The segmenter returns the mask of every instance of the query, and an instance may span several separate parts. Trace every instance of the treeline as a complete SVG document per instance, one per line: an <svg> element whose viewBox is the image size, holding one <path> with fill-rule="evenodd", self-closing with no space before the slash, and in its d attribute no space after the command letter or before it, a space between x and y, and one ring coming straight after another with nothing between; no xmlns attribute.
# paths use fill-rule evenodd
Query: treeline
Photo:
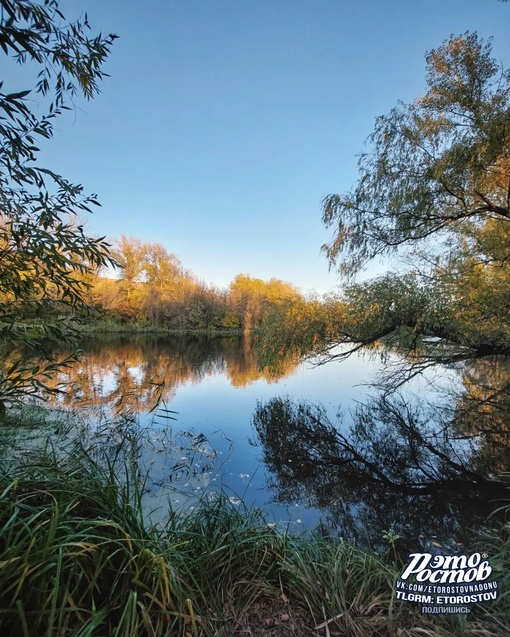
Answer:
<svg viewBox="0 0 510 637"><path fill-rule="evenodd" d="M182 265L179 259L158 243L146 243L134 238L122 236L116 243L112 254L119 265L117 278L108 278L100 271L94 275L89 275L86 299L91 307L101 311L106 318L115 323L139 325L184 331L191 330L250 330L264 327L271 313L282 306L302 301L303 297L295 287L289 283L274 278L265 281L242 274L237 275L225 291L200 280Z"/></svg>

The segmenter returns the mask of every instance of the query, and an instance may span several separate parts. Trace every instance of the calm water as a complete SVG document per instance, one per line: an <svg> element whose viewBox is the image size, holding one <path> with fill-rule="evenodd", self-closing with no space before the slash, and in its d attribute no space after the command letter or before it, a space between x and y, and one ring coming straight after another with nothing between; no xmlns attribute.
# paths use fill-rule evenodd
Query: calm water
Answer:
<svg viewBox="0 0 510 637"><path fill-rule="evenodd" d="M76 365L58 380L67 382L70 391L65 403L74 404L77 400L93 413L110 409L118 414L136 412L141 426L146 429L146 443L139 456L145 470L151 470L151 487L146 499L154 520L164 521L167 501L179 508L188 498L181 491L196 495L222 489L236 506L241 497L248 506L255 505L266 511L269 521L299 530L315 528L320 522L335 532L384 546L383 534L391 529L400 535L402 544L416 549L431 542L453 544L467 539L471 530L480 527L501 491L493 483L496 469L504 469L506 454L494 458L487 438L482 439L462 415L466 396L466 370L441 370L433 385L430 376L413 379L399 401L365 407L375 395L367 383L400 359L393 354L383 363L377 353L352 355L347 361L318 366L293 360L281 362L278 370L258 368L256 350L249 338L184 338L126 336L90 339L83 345L87 352ZM323 415L335 426L324 429L310 419L291 421L282 406L301 402L323 405ZM434 408L437 403L455 410L455 426L446 428ZM196 469L175 480L175 467L181 462ZM406 417L417 427L409 432L400 422L400 413L412 408ZM274 403L271 413L263 410L274 397L284 397L284 403ZM366 462L353 459L359 452ZM168 489L169 478L177 489ZM178 432L191 432L193 438ZM150 412L157 402L160 408Z"/></svg>

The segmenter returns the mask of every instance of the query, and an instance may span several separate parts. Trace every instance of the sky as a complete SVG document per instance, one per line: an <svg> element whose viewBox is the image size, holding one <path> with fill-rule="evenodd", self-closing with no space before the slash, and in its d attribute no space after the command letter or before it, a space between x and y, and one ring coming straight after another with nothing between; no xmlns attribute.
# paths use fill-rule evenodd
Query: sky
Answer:
<svg viewBox="0 0 510 637"><path fill-rule="evenodd" d="M484 39L493 36L493 54L510 67L510 4L488 0L61 0L61 9L71 19L87 11L92 31L119 35L104 69L110 76L103 81L100 94L93 102L76 101L76 110L57 120L54 138L43 145L39 163L84 186L86 192L97 194L102 205L87 221L90 232L114 239L122 234L162 245L203 281L225 288L238 272L264 279L274 277L289 281L305 292L325 293L338 290L339 277L329 270L320 246L331 239L331 232L321 224L321 199L330 193L345 193L355 185L357 157L378 116L386 113L401 100L408 103L424 92L425 52L438 46L450 36L476 30Z"/></svg>

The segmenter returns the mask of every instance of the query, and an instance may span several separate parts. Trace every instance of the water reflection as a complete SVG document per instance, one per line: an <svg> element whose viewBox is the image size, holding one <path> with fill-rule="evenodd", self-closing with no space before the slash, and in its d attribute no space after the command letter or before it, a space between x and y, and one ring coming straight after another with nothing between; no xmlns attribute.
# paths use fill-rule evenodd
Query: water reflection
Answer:
<svg viewBox="0 0 510 637"><path fill-rule="evenodd" d="M385 545L384 532L391 529L402 538L397 543L404 554L435 542L456 550L455 542L469 542L471 530L479 529L490 513L510 496L501 474L510 471L510 367L507 361L488 358L455 371L455 393L433 405L434 393L426 383L415 380L414 390L420 392L421 400L381 393L364 399L369 390L353 387L373 375L377 362L361 355L316 369L305 368L296 357L278 360L278 369L260 366L252 338L170 337L110 335L88 340L83 346L87 353L76 363L48 381L54 385L64 384L68 391L60 400L66 405L82 404L145 413L163 400L169 409L178 411L177 430L193 430L208 437L219 430L227 437L219 445L213 435L210 441L224 464L211 478L235 495L269 510L274 519L304 521L310 529L321 520L341 534L379 546ZM163 482L176 461L175 444L157 444L157 451L144 450L144 464L152 469L154 482ZM258 445L250 446L252 416ZM345 411L343 417L335 421L334 413L339 406ZM283 392L290 393L292 399L274 397ZM327 408L313 407L318 400L327 403ZM150 427L155 423L148 418L143 422ZM277 503L276 509L269 506L268 499ZM354 398L361 402L352 408ZM260 470L259 459L266 472Z"/></svg>
<svg viewBox="0 0 510 637"><path fill-rule="evenodd" d="M87 340L82 346L87 352L79 361L63 370L48 381L49 386L65 388L65 394L57 398L63 405L75 405L77 401L86 406L114 406L117 411L130 410L146 412L162 402L169 403L175 395L177 387L187 384L198 385L208 377L225 374L233 387L242 388L260 379L275 382L293 373L301 362L296 358L281 361L277 369L259 366L253 345L253 337L188 337L108 335Z"/></svg>
<svg viewBox="0 0 510 637"><path fill-rule="evenodd" d="M502 474L510 470L510 404L508 363L493 360L480 362L463 373L464 390L446 403L432 405L423 400L411 402L401 396L382 394L357 407L348 433L342 433L342 425L331 421L321 407L285 398L276 398L258 406L254 416L254 425L263 449L263 460L271 473L271 486L279 503L304 502L322 510L329 525L344 535L379 546L384 543L383 532L391 528L400 536L399 544L403 552L416 549L419 542L424 549L434 542L454 550L457 542L469 542L472 530L479 529L490 514L510 496Z"/></svg>

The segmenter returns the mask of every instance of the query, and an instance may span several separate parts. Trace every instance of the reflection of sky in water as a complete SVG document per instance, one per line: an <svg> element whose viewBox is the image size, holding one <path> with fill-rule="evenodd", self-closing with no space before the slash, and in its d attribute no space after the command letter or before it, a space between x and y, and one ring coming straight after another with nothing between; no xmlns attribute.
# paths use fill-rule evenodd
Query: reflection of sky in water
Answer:
<svg viewBox="0 0 510 637"><path fill-rule="evenodd" d="M128 367L127 371L133 379L134 381L138 383L142 382L143 378L143 372L140 366L137 366L133 367Z"/></svg>
<svg viewBox="0 0 510 637"><path fill-rule="evenodd" d="M252 419L258 402L264 403L277 396L323 405L332 423L338 423L346 434L352 420L351 411L369 398L374 390L366 383L374 382L381 371L392 374L400 359L397 355L382 351L357 352L346 360L319 365L283 361L283 377L274 381L256 367L256 353L247 339L211 339L139 338L123 337L88 342L89 353L63 379L73 383L75 397L82 397L92 410L112 406L123 396L129 398L121 408L143 410L139 422L145 430L145 442L142 449L143 471L150 471L150 489L146 498L146 510L152 512L153 521L164 521L168 499L174 508L192 505L194 496L222 490L239 507L241 498L248 506L256 505L266 512L269 520L292 524L297 529L315 527L321 518L319 511L306 507L306 503L280 505L272 502L275 496L268 488L269 475L261 461L263 449L258 445ZM438 375L437 371L411 380L405 392L427 398L438 393L430 385L430 377ZM154 403L157 393L152 383L164 380L165 401L160 406L171 411L146 412ZM460 376L452 370L441 370L438 385L444 387ZM178 432L190 432L195 436L204 435L207 441L194 446L194 440ZM175 468L185 464L192 471L178 472Z"/></svg>
<svg viewBox="0 0 510 637"><path fill-rule="evenodd" d="M240 497L248 506L255 505L264 509L270 520L291 524L293 528L314 528L320 520L320 513L301 504L278 505L271 502L272 496L267 489L267 474L261 462L262 450L256 443L256 435L251 423L257 401L265 402L274 397L284 395L292 398L322 404L334 423L339 409L343 415L344 427L348 427L351 421L349 411L359 402L365 401L371 392L366 382L374 379L380 365L374 357L356 353L345 361L316 366L306 362L298 366L294 373L277 382L261 379L241 387L234 387L225 373L220 371L204 377L199 383L184 383L177 387L175 396L165 407L178 413L172 415L176 420L170 424L177 431L192 431L195 435L204 434L218 455L213 469L189 481L185 489L197 495L209 489L222 490L236 503ZM151 470L162 479L174 461L160 453L149 453ZM429 394L433 391L428 377L418 377L411 382L409 392L419 395ZM142 417L142 424L158 427L160 423L169 423L157 415L147 414ZM183 496L175 493L170 499L177 508L184 502ZM454 378L450 371L439 380L443 387ZM153 493L151 508L159 506L158 493ZM163 509L152 516L156 521L164 513Z"/></svg>
<svg viewBox="0 0 510 637"><path fill-rule="evenodd" d="M118 380L117 376L118 370L107 372L102 374L100 379L95 378L94 383L95 387L100 390L103 395L108 395L114 392L118 386ZM140 385L143 381L143 370L138 366L133 367L127 367L126 371L132 379L135 384Z"/></svg>
<svg viewBox="0 0 510 637"><path fill-rule="evenodd" d="M61 377L73 390L72 397L61 397L62 404L75 406L77 397L82 397L92 417L92 430L106 426L106 436L116 442L125 430L108 420L110 407L126 413L140 409L139 423L144 430L140 457L142 476L149 472L145 505L153 521L165 522L168 500L174 509L197 505L198 497L223 491L235 506L258 506L266 512L268 519L298 530L315 527L321 518L336 525L344 520L363 529L388 529L394 521L406 524L417 535L435 517L431 529L450 529L456 520L466 526L465 518L472 518L480 498L467 501L463 495L407 499L395 493L374 489L354 472L344 471L339 479L334 461L316 473L307 463L307 454L296 444L288 458L293 429L273 428L273 439L276 456L265 455L275 474L269 474L261 460L271 447L258 446L252 420L258 402L265 404L276 396L322 405L330 418L347 435L353 411L376 393L368 383L377 381L381 372L394 381L398 376L400 356L380 350L356 353L346 360L315 366L310 361L298 365L294 359L281 361L279 368L283 375L276 381L256 364L256 354L249 339L161 338L107 337L89 343L89 354ZM452 390L459 397L467 388L460 369L438 367L412 379L400 393L414 406L418 401L427 420L427 403L441 402L451 415L458 405ZM375 459L390 468L399 466L399 439L383 429L380 441L374 433ZM468 465L480 439L467 437L452 442L452 452L457 460L465 457ZM424 438L433 445L441 442L442 423L433 418ZM155 383L160 383L165 401L155 413L146 413L155 403L158 393ZM473 371L473 377L485 378L487 371L483 366ZM307 506L307 502L321 503L322 512ZM419 521L413 526L406 522L403 506L412 520ZM293 504L274 504L278 495ZM298 477L285 481L285 471ZM377 457L378 449L383 449L384 457ZM276 483L276 487L268 487L269 479ZM453 428L449 433L454 439L457 430ZM103 442L97 436L97 449ZM278 431L285 434L278 440Z"/></svg>

